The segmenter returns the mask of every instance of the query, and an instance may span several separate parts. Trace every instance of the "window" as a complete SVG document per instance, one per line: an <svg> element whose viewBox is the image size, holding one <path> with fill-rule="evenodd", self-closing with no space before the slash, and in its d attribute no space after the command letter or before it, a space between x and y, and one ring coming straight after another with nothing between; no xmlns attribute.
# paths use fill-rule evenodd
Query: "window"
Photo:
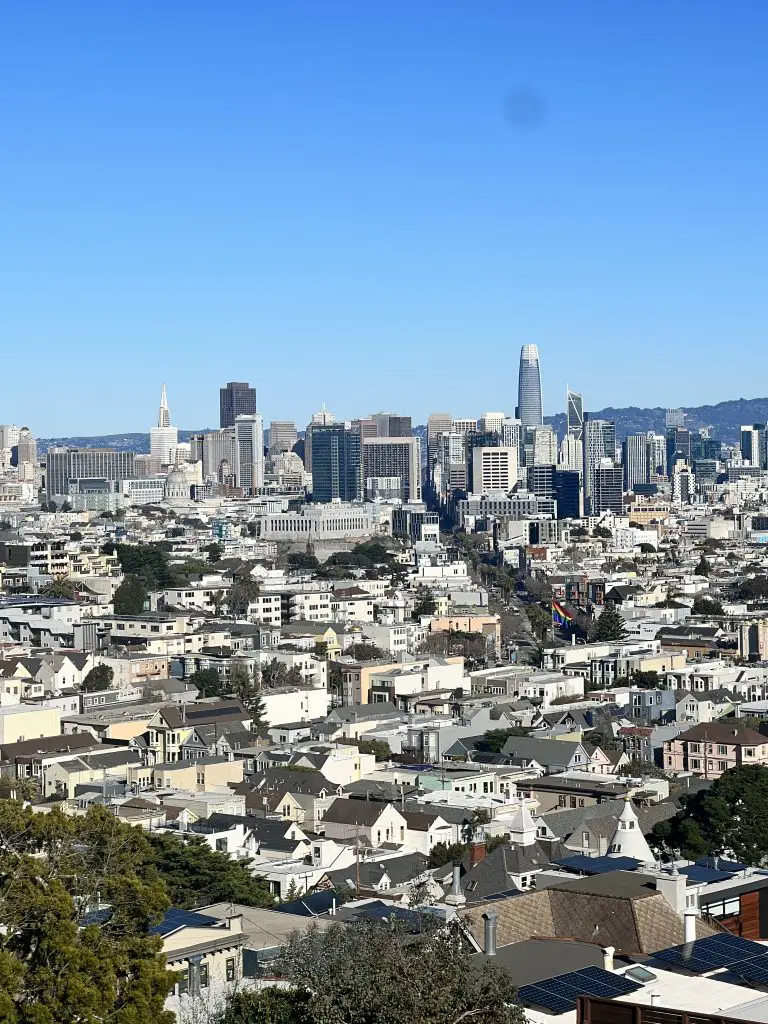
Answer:
<svg viewBox="0 0 768 1024"><path fill-rule="evenodd" d="M202 773L198 772L196 778L197 776L197 784L200 785L204 785L205 783L205 777L204 773Z"/></svg>
<svg viewBox="0 0 768 1024"><path fill-rule="evenodd" d="M588 848L590 840L590 835L588 831L582 831L582 845Z"/></svg>
<svg viewBox="0 0 768 1024"><path fill-rule="evenodd" d="M226 981L231 982L235 980L236 974L236 962L235 958L228 958L225 965L226 971Z"/></svg>
<svg viewBox="0 0 768 1024"><path fill-rule="evenodd" d="M227 837L217 838L215 842L216 852L227 852Z"/></svg>
<svg viewBox="0 0 768 1024"><path fill-rule="evenodd" d="M696 758L692 758L690 763L691 767L691 769L700 769L700 759Z"/></svg>
<svg viewBox="0 0 768 1024"><path fill-rule="evenodd" d="M200 988L207 988L209 984L209 969L207 964L201 963L199 968L200 974Z"/></svg>
<svg viewBox="0 0 768 1024"><path fill-rule="evenodd" d="M754 748L745 748L744 751L744 755L747 757L753 757L754 755Z"/></svg>
<svg viewBox="0 0 768 1024"><path fill-rule="evenodd" d="M718 770L722 772L726 771L727 769L727 763L728 762L720 760L722 761L718 761Z"/></svg>
<svg viewBox="0 0 768 1024"><path fill-rule="evenodd" d="M723 745L718 745L718 751L717 751L719 755L727 755L728 751L727 746Z"/></svg>
<svg viewBox="0 0 768 1024"><path fill-rule="evenodd" d="M182 995L188 992L189 986L189 974L188 970L184 970L180 975L178 983L178 987L179 995Z"/></svg>

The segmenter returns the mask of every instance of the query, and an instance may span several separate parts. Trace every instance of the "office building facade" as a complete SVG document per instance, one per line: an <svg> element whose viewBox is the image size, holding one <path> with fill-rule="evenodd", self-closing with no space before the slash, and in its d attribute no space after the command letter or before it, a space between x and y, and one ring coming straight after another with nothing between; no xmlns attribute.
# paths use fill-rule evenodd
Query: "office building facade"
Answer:
<svg viewBox="0 0 768 1024"><path fill-rule="evenodd" d="M399 477L402 482L402 500L407 501L421 500L421 472L420 439L414 436L404 437L390 436L364 439L362 443L363 478L386 478Z"/></svg>
<svg viewBox="0 0 768 1024"><path fill-rule="evenodd" d="M585 415L583 438L583 456L584 460L583 473L584 502L586 514L595 514L597 510L594 500L595 490L595 470L607 458L612 464L615 460L616 440L615 422L599 419L591 419Z"/></svg>
<svg viewBox="0 0 768 1024"><path fill-rule="evenodd" d="M263 420L259 414L237 416L235 423L235 441L236 465L235 473L237 485L249 493L257 492L264 484L264 451Z"/></svg>
<svg viewBox="0 0 768 1024"><path fill-rule="evenodd" d="M134 453L113 449L79 448L50 448L46 456L46 489L48 500L58 501L66 498L70 492L70 481L95 480L113 481L130 479L135 476Z"/></svg>
<svg viewBox="0 0 768 1024"><path fill-rule="evenodd" d="M246 382L228 382L220 391L220 428L227 428L234 427L236 418L240 416L250 416L256 414L256 391Z"/></svg>
<svg viewBox="0 0 768 1024"><path fill-rule="evenodd" d="M524 427L531 427L540 426L543 422L543 408L539 356L537 345L528 344L523 346L521 350L519 371L517 416Z"/></svg>
<svg viewBox="0 0 768 1024"><path fill-rule="evenodd" d="M363 491L362 442L359 431L340 423L312 424L312 498L314 502L324 502L339 501L348 502L361 500ZM386 476L390 474L370 474Z"/></svg>

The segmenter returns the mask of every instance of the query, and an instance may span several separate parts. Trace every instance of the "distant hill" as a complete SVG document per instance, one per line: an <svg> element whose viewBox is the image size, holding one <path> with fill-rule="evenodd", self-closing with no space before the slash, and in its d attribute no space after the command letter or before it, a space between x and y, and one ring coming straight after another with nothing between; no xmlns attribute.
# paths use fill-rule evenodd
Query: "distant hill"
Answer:
<svg viewBox="0 0 768 1024"><path fill-rule="evenodd" d="M149 444L149 433L137 433L129 433L94 436L63 437L38 439L37 444L39 453L45 453L49 448L58 446L96 448L114 448L118 450L129 451L139 454L148 454L150 449ZM192 434L203 432L202 430L185 431L179 429L179 441L188 441ZM203 428L208 431L213 428Z"/></svg>
<svg viewBox="0 0 768 1024"><path fill-rule="evenodd" d="M685 408L686 426L694 430L708 426L712 437L734 444L739 438L739 429L742 424L768 423L768 398L742 399L702 406ZM630 434L652 431L662 433L665 429L665 409L660 407L650 408L629 407L623 408L607 408L589 412L591 417L615 420L618 439L622 439ZM149 453L149 433L125 433L87 437L65 437L38 439L38 451L43 453L53 446L91 447L107 447L142 453ZM565 414L545 417L561 437L565 430ZM426 445L426 425L417 425L412 432L422 438L422 446ZM179 439L186 442L193 433L203 432L179 430Z"/></svg>
<svg viewBox="0 0 768 1024"><path fill-rule="evenodd" d="M738 442L740 425L768 422L768 398L725 400L719 404L684 408L686 415L686 427L695 430L704 427L709 427L711 436L723 441L733 443ZM640 408L636 407L618 408L609 407L594 412L590 411L590 417L614 420L616 425L617 438L622 439L628 435L649 431L664 433L666 409L660 408ZM561 436L565 431L565 413L545 418Z"/></svg>

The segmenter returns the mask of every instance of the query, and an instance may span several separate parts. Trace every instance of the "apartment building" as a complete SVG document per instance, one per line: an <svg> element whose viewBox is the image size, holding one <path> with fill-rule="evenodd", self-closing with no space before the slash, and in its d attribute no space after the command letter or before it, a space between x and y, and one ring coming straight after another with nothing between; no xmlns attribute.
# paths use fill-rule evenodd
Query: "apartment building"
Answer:
<svg viewBox="0 0 768 1024"><path fill-rule="evenodd" d="M719 778L728 769L750 764L768 765L768 738L753 730L739 725L734 721L721 721L699 724L664 743L664 768L673 771L690 771L709 779Z"/></svg>

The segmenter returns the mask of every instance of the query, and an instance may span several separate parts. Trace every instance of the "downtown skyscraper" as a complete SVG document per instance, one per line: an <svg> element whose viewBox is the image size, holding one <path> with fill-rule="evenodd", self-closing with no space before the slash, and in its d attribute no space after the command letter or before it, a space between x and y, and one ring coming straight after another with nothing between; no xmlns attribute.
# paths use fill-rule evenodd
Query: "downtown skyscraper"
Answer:
<svg viewBox="0 0 768 1024"><path fill-rule="evenodd" d="M540 370L538 348L534 343L522 346L520 358L518 392L517 416L520 420L523 427L534 427L543 425L543 409Z"/></svg>

